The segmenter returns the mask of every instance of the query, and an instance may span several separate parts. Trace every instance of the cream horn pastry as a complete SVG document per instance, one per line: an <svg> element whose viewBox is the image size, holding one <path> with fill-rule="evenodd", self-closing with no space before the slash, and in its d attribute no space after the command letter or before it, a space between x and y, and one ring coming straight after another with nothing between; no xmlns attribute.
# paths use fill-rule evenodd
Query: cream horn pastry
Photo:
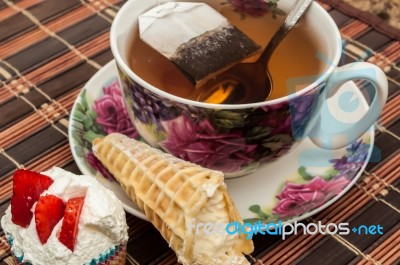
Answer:
<svg viewBox="0 0 400 265"><path fill-rule="evenodd" d="M142 210L150 221L160 232L169 245L175 252L181 264L249 264L244 254L250 254L253 250L253 241L246 239L244 234L228 234L225 230L210 234L197 230L197 224L213 223L217 224L235 222L243 222L228 193L222 172L207 169L195 164L182 160L151 147L144 143L127 137L121 134L114 133L102 138L98 138L93 141L93 150L95 155L117 180L129 196Z"/></svg>

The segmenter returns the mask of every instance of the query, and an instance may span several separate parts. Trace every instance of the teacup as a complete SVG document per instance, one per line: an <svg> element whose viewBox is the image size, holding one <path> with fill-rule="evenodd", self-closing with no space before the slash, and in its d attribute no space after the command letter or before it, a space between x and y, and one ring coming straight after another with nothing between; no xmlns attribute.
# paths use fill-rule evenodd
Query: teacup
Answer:
<svg viewBox="0 0 400 265"><path fill-rule="evenodd" d="M344 147L357 139L372 126L378 118L387 98L387 80L385 75L377 66L363 62L357 62L337 67L342 52L339 29L329 15L316 1L311 5L304 19L309 29L321 43L321 53L326 61L325 68L312 83L300 89L296 89L304 83L306 78L295 78L288 80L286 89L290 92L288 96L256 103L242 104L213 104L193 101L170 94L150 84L139 76L129 67L127 55L134 30L138 25L138 16L158 4L158 0L130 0L119 11L113 23L111 31L111 48L118 67L121 86L126 106L131 119L139 134L150 144L185 160L190 161L205 167L223 171L226 177L235 177L244 175L252 172L261 166L283 156L307 136L318 146L329 149ZM321 109L331 95L337 92L344 83L356 79L366 79L374 85L374 96L367 112L361 119L334 132L324 129L321 113ZM279 0L279 8L288 11L294 2L289 0ZM227 1L221 0L193 1L194 2L205 2L217 5Z"/></svg>

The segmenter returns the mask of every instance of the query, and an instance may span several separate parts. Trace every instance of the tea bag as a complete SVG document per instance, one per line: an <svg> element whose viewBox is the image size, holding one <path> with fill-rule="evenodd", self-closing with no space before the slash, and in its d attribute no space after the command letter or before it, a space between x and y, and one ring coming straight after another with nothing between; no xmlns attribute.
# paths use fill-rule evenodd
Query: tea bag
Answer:
<svg viewBox="0 0 400 265"><path fill-rule="evenodd" d="M237 28L229 23L227 19L215 10L206 4L202 3L176 2L170 2L155 7L140 16L139 21L140 38L146 43L172 61L189 79L194 84L198 83L199 81L216 74L245 59L253 55L262 48L252 40L245 34Z"/></svg>

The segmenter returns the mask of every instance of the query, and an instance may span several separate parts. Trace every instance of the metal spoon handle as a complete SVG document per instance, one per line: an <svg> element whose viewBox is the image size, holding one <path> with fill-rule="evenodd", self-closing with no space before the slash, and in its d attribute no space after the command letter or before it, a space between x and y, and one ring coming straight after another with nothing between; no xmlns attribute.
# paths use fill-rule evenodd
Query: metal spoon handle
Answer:
<svg viewBox="0 0 400 265"><path fill-rule="evenodd" d="M263 52L257 61L265 65L268 63L270 57L280 43L303 15L313 1L314 0L297 0L290 11L285 20L278 30L274 35Z"/></svg>

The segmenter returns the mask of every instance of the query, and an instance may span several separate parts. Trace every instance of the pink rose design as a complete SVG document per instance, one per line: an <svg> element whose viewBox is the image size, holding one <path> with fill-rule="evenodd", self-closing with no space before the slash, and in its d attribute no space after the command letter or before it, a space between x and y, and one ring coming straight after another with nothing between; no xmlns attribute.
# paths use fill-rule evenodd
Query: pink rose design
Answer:
<svg viewBox="0 0 400 265"><path fill-rule="evenodd" d="M254 16L261 16L269 12L269 7L268 3L263 0L231 0L231 2L230 2L235 9L236 11Z"/></svg>
<svg viewBox="0 0 400 265"><path fill-rule="evenodd" d="M299 184L287 182L282 192L277 197L280 201L273 210L273 213L281 217L286 218L296 216L318 207L342 191L345 186L351 181L346 178L342 177L328 181L318 176L306 184Z"/></svg>
<svg viewBox="0 0 400 265"><path fill-rule="evenodd" d="M291 135L292 131L291 123L291 119L289 115L285 116L283 115L279 116L279 114L277 115L271 115L269 116L270 118L264 120L261 124L262 125L273 129L272 132L273 135L278 134L284 134Z"/></svg>
<svg viewBox="0 0 400 265"><path fill-rule="evenodd" d="M121 91L120 89L118 79L115 82L104 88L104 94L100 99L96 100L93 106L94 109L97 114L96 123L102 126L103 130L108 134L115 132L119 132L133 138L137 137L137 133L130 120L127 112L124 105Z"/></svg>
<svg viewBox="0 0 400 265"><path fill-rule="evenodd" d="M244 165L253 161L252 154L255 151L256 145L246 144L243 136L239 133L218 133L208 120L205 119L195 124L190 121L186 116L182 115L174 119L166 121L161 123L167 135L167 139L159 144L174 155L180 158L203 166L212 169L227 172L233 172L239 170Z"/></svg>
<svg viewBox="0 0 400 265"><path fill-rule="evenodd" d="M100 160L98 160L96 156L91 152L90 152L86 154L86 158L90 166L91 166L102 174L106 179L111 180L109 181L115 180L114 176L104 167Z"/></svg>

